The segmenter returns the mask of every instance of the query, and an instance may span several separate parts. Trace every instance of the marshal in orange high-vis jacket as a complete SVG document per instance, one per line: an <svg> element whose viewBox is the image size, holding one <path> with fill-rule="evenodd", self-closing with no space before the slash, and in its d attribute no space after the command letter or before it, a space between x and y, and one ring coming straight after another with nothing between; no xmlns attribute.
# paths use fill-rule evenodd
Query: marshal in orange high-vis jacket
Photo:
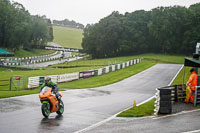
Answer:
<svg viewBox="0 0 200 133"><path fill-rule="evenodd" d="M189 100L187 99L185 99L185 102L189 102L190 101L192 103L194 103L194 100L195 88L197 85L197 80L198 76L195 71L193 67L190 71L191 73L188 81L186 85L190 87L191 93L189 95Z"/></svg>

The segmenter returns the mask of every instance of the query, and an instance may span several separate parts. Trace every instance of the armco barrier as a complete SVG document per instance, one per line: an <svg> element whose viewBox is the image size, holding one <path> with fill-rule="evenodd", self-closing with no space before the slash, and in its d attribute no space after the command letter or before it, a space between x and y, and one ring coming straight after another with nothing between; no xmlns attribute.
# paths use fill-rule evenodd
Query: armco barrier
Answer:
<svg viewBox="0 0 200 133"><path fill-rule="evenodd" d="M38 62L42 62L52 60L59 59L57 58L52 58L50 57L56 55L57 53L57 51L51 54L40 56L27 57L17 58L12 58L0 59L0 65L9 66L20 65L24 65L33 64L37 62L38 64ZM40 58L47 58L45 57L49 57L51 58L45 59L40 60L42 59ZM4 62L3 64L1 63Z"/></svg>
<svg viewBox="0 0 200 133"><path fill-rule="evenodd" d="M74 80L78 80L80 78L88 78L92 76L97 76L110 72L121 69L122 68L124 68L130 66L131 64L133 65L140 62L140 59L133 59L135 60L131 60L129 64L128 62L119 64L113 65L98 69L94 70L87 71L83 72L71 73L67 74L55 75L49 75L50 78L51 76L51 80L56 83L66 82ZM28 82L28 88L32 88L39 87L44 81L45 76L38 76L34 77L29 77Z"/></svg>

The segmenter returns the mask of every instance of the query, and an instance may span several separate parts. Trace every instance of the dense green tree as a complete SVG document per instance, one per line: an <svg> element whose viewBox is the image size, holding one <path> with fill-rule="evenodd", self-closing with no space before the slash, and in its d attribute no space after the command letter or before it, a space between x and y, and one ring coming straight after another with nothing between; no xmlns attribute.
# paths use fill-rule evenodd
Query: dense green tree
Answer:
<svg viewBox="0 0 200 133"><path fill-rule="evenodd" d="M123 28L124 30L122 36L121 35L120 51L122 55L133 54L142 53L148 51L148 45L145 45L148 43L149 39L149 30L147 26L147 25L151 18L149 13L143 10L139 10L141 11L136 11L132 13L126 13L123 20Z"/></svg>
<svg viewBox="0 0 200 133"><path fill-rule="evenodd" d="M190 53L191 51L195 51L195 47L198 41L199 43L200 41L200 33L199 35L200 31L200 3L192 5L191 5L188 10L188 15L187 24L186 22L187 29L184 33L184 37L183 46L185 47L182 47L183 51L186 53Z"/></svg>
<svg viewBox="0 0 200 133"><path fill-rule="evenodd" d="M13 3L14 11L13 22L12 27L13 25L12 32L11 34L10 32L10 36L9 45L13 46L12 47L12 48L17 49L21 47L24 48L30 47L29 41L30 39L32 25L30 25L30 15L21 4L17 3Z"/></svg>
<svg viewBox="0 0 200 133"><path fill-rule="evenodd" d="M186 9L183 7L176 6L174 7L162 7L156 8L151 11L151 14L152 20L149 22L148 27L153 40L152 44L153 52L166 53L170 53L179 52L179 49L182 43L184 30L185 30L185 26L186 20L185 18L187 15Z"/></svg>
<svg viewBox="0 0 200 133"><path fill-rule="evenodd" d="M0 0L0 47L8 48L14 51L17 49L22 48L31 50L31 45L45 45L48 41L52 41L53 39L53 30L52 26L51 21L44 16L40 17L41 16L31 16L28 11L24 8L22 4L16 2L12 2L12 3L8 0Z"/></svg>
<svg viewBox="0 0 200 133"><path fill-rule="evenodd" d="M88 26L84 31L84 37L82 45L85 51L93 56L93 58L110 57L119 55L120 47L120 37L122 33L123 30L122 25L122 15L117 12L113 12L112 14L102 19L101 19L99 23L91 26Z"/></svg>
<svg viewBox="0 0 200 133"><path fill-rule="evenodd" d="M188 8L179 6L167 7L159 7L155 8L150 11L141 10L130 13L126 13L122 15L117 12L113 12L112 14L105 18L99 21L100 22L91 26L88 24L84 30L83 36L84 36L82 44L84 51L92 55L93 58L98 58L115 56L124 55L129 55L154 52L153 53L173 54L190 55L195 52L195 47L197 42L200 42L200 3L192 5Z"/></svg>
<svg viewBox="0 0 200 133"><path fill-rule="evenodd" d="M52 26L50 24L50 20L48 19L44 16L41 17L36 15L37 16L32 16L32 28L31 41L32 45L44 45L47 43L45 42L51 41L53 40L53 36L52 33L53 35Z"/></svg>
<svg viewBox="0 0 200 133"><path fill-rule="evenodd" d="M8 45L9 33L12 31L10 31L12 27L12 21L13 21L11 16L14 12L10 2L7 0L0 0L0 46L3 47L7 47L5 46L9 47Z"/></svg>

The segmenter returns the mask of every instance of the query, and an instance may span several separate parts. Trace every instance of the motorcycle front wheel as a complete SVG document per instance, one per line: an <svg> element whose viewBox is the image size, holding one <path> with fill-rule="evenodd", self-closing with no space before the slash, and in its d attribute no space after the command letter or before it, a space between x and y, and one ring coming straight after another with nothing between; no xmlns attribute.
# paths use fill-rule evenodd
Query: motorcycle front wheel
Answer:
<svg viewBox="0 0 200 133"><path fill-rule="evenodd" d="M50 114L50 104L48 103L43 103L41 107L42 113L45 118L47 118Z"/></svg>
<svg viewBox="0 0 200 133"><path fill-rule="evenodd" d="M56 113L60 115L62 115L64 111L64 102L63 104L62 100L60 100L59 105L59 109Z"/></svg>

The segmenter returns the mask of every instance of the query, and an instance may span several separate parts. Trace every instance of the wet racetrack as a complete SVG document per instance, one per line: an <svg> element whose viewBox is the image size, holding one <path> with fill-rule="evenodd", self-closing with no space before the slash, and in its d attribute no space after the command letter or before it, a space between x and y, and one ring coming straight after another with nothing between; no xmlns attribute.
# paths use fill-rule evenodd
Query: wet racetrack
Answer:
<svg viewBox="0 0 200 133"><path fill-rule="evenodd" d="M158 64L145 71L120 82L114 84L96 88L85 89L79 90L70 90L63 92L64 95L62 99L65 105L65 110L63 116L57 116L57 114L55 113L49 115L51 116L47 119L42 116L41 109L41 104L39 98L37 94L28 96L24 96L12 98L4 99L0 100L0 133L19 133L26 132L33 133L37 132L41 133L45 132L52 133L58 132L61 133L72 132L76 132L81 130L101 121L106 119L123 110L133 105L133 101L135 98L138 104L145 100L153 96L157 87L167 86L171 81L181 67L181 65L167 64Z"/></svg>

